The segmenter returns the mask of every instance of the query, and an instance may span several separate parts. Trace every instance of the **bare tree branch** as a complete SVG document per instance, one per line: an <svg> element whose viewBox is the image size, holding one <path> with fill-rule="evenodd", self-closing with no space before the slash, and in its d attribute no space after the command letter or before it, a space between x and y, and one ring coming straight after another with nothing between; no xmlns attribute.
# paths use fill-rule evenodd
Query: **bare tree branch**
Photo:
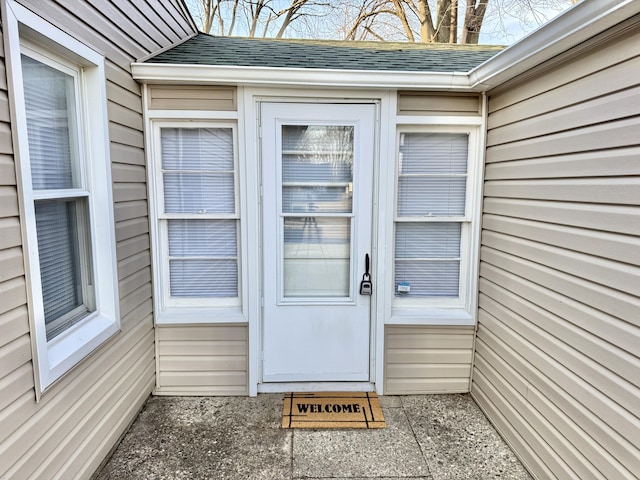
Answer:
<svg viewBox="0 0 640 480"><path fill-rule="evenodd" d="M458 25L458 0L451 2L451 25L450 32L449 43L453 44L457 43Z"/></svg>
<svg viewBox="0 0 640 480"><path fill-rule="evenodd" d="M428 0L419 0L419 6L418 10L419 14L419 19L421 27L421 38L423 43L428 42L433 42L436 34L436 29L434 25L434 21L431 12L430 6Z"/></svg>
<svg viewBox="0 0 640 480"><path fill-rule="evenodd" d="M284 32L291 22L297 18L297 15L300 9L303 8L307 0L293 0L289 7L278 12L278 16L285 15L284 19L281 24L281 26L276 35L276 38L282 38Z"/></svg>
<svg viewBox="0 0 640 480"><path fill-rule="evenodd" d="M378 40L384 40L383 36L373 31L372 26L375 22L380 23L379 19L386 15L395 15L396 11L392 8L387 8L387 0L364 0L358 8L358 13L353 21L351 26L345 35L345 39L354 40L359 29L363 29L358 39L365 39L367 32L372 34Z"/></svg>
<svg viewBox="0 0 640 480"><path fill-rule="evenodd" d="M489 0L467 0L467 4L460 42L470 44L478 44L480 33Z"/></svg>
<svg viewBox="0 0 640 480"><path fill-rule="evenodd" d="M375 32L368 26L365 26L364 29L374 37L380 41L384 41L384 38L379 35Z"/></svg>
<svg viewBox="0 0 640 480"><path fill-rule="evenodd" d="M254 3L253 1L248 1L249 5L250 19L251 21L249 31L249 36L254 38L257 27L259 18L265 6L264 0L258 0Z"/></svg>
<svg viewBox="0 0 640 480"><path fill-rule="evenodd" d="M392 3L395 9L395 14L400 21L409 42L415 42L415 38L412 30L410 26L402 0L391 0Z"/></svg>
<svg viewBox="0 0 640 480"><path fill-rule="evenodd" d="M557 12L580 0L342 0L338 2L334 0L186 0L205 32L209 33L214 28L219 35L233 35L237 32L246 36L272 36L280 39L294 32L301 37L330 38L342 38L348 40L396 40L414 42L475 43L479 41L481 31L486 32L485 23L491 22L489 27L504 33L517 21L525 30L548 20L550 13Z"/></svg>
<svg viewBox="0 0 640 480"><path fill-rule="evenodd" d="M237 16L237 12L239 3L239 0L234 0L234 4L232 9L231 20L230 25L227 31L227 36L231 36L233 32L235 25Z"/></svg>
<svg viewBox="0 0 640 480"><path fill-rule="evenodd" d="M204 12L203 29L205 33L209 33L212 27L213 21L216 15L218 8L217 2L215 2L212 0L201 0L203 6Z"/></svg>

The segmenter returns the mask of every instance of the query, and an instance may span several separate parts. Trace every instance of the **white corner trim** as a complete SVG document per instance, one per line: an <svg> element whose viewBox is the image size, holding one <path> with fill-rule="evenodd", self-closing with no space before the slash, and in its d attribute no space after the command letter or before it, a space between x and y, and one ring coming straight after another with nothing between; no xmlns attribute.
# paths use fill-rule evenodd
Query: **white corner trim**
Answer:
<svg viewBox="0 0 640 480"><path fill-rule="evenodd" d="M469 91L468 74L455 72L447 73L429 73L417 72L342 70L266 67L228 66L132 63L133 78L141 82L185 84L189 83L212 84L226 84L260 86L274 86L278 85L299 86L307 88L317 87L340 88L344 89L359 88L407 89L424 88L446 91Z"/></svg>
<svg viewBox="0 0 640 480"><path fill-rule="evenodd" d="M469 72L470 87L476 91L487 91L528 70L574 47L640 12L640 0L598 0L580 2L550 22L541 27Z"/></svg>

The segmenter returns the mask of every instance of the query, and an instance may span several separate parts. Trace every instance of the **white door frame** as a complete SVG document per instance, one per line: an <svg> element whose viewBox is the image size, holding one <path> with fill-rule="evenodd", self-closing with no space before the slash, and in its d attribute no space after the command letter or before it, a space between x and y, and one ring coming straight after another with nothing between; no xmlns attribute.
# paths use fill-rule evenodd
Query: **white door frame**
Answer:
<svg viewBox="0 0 640 480"><path fill-rule="evenodd" d="M395 163L395 129L397 97L395 91L364 90L346 91L315 90L311 91L297 90L292 97L292 89L240 87L238 91L238 120L240 135L239 155L246 160L241 162L239 167L241 179L246 189L244 212L247 226L250 230L245 261L250 264L247 286L246 310L249 324L249 394L254 396L260 391L278 390L278 384L261 384L262 354L262 269L261 188L260 134L258 122L261 102L342 103L369 103L377 105L372 215L373 221L371 259L375 267L373 271L374 291L371 299L370 366L370 381L365 386L355 382L351 384L340 383L341 389L373 389L379 394L383 394L384 312L391 305L382 292L379 296L376 285L384 285L379 280L385 274L384 249L378 249L378 231L384 232L392 217L392 209L387 206L389 196L388 187L380 178L393 178ZM315 388L314 384L304 384L307 389ZM381 164L380 158L389 159Z"/></svg>

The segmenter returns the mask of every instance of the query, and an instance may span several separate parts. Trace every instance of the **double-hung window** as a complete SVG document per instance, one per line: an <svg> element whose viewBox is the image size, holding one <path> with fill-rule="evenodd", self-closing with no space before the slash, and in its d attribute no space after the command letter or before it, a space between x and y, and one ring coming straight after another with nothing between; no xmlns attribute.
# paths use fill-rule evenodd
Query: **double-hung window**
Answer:
<svg viewBox="0 0 640 480"><path fill-rule="evenodd" d="M39 392L44 390L119 329L119 318L115 248L103 57L13 2L9 2L7 21L9 76L12 86L12 106L15 113L14 132L22 204L30 297L29 306L37 360Z"/></svg>
<svg viewBox="0 0 640 480"><path fill-rule="evenodd" d="M464 279L464 272L468 265L468 245L470 218L468 201L469 177L469 133L406 131L400 132L397 172L395 228L394 233L394 303L395 307L424 305L447 306L464 306L466 287Z"/></svg>
<svg viewBox="0 0 640 480"><path fill-rule="evenodd" d="M234 308L240 305L238 252L239 226L235 145L235 126L230 124L187 124L179 123L161 124L156 128L156 147L158 145L156 185L158 192L158 225L160 245L162 312L176 307L192 307L201 312L214 307Z"/></svg>
<svg viewBox="0 0 640 480"><path fill-rule="evenodd" d="M56 64L35 51L24 48L21 57L32 190L36 227L46 335L48 341L56 337L95 310L93 270L91 263L92 248L90 237L88 203L90 192L84 178L85 174L81 160L82 138L79 123L81 117L78 104L80 71L64 64Z"/></svg>

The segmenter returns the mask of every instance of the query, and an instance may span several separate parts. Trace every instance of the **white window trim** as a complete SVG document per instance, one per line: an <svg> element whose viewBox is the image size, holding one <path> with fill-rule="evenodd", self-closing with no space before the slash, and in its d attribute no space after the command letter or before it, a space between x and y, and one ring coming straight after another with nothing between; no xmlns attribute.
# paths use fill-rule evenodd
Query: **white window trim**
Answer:
<svg viewBox="0 0 640 480"><path fill-rule="evenodd" d="M480 188L481 159L479 150L480 128L474 125L441 125L425 124L421 125L397 124L394 175L392 195L393 209L393 232L387 241L391 241L390 248L393 253L388 259L390 276L389 283L389 292L393 297L391 303L391 317L387 320L386 324L447 325L472 325L476 322L473 307L475 303L474 294L477 282L471 274L477 261L477 253L473 246L474 232L477 228L479 220L477 213L480 200L479 196ZM402 133L449 133L469 135L465 215L453 217L439 217L418 219L426 222L453 221L461 223L461 228L459 294L458 298L395 298L394 277L395 252L393 247L395 240L395 226L399 219L397 215L398 170L399 140Z"/></svg>
<svg viewBox="0 0 640 480"><path fill-rule="evenodd" d="M240 194L241 186L239 182L238 124L236 120L223 118L206 120L202 119L196 120L175 117L150 120L151 133L148 145L149 156L151 164L148 169L148 174L150 193L151 229L154 272L155 320L157 325L184 324L240 323L248 321L243 313L243 300L245 271L242 259L244 233L242 227ZM162 128L228 128L232 129L233 141L235 196L235 214L217 215L195 215L167 214L163 213L164 197L161 151L161 132ZM170 298L167 226L167 220L172 218L226 218L238 220L237 248L238 276L238 297L232 298Z"/></svg>
<svg viewBox="0 0 640 480"><path fill-rule="evenodd" d="M109 143L106 87L104 57L14 1L5 0L3 24L5 33L5 46L8 80L14 95L9 98L14 121L12 131L14 141L22 217L28 300L37 398L89 354L120 330L120 320ZM43 44L40 53L62 56L82 68L80 91L84 100L78 99L82 111L80 123L84 132L83 157L92 161L83 161L86 177L85 187L90 191L89 206L96 310L81 321L47 342L42 295L34 205L34 194L31 183L27 129L21 62L21 36L36 45ZM91 108L87 108L87 99L91 100Z"/></svg>

